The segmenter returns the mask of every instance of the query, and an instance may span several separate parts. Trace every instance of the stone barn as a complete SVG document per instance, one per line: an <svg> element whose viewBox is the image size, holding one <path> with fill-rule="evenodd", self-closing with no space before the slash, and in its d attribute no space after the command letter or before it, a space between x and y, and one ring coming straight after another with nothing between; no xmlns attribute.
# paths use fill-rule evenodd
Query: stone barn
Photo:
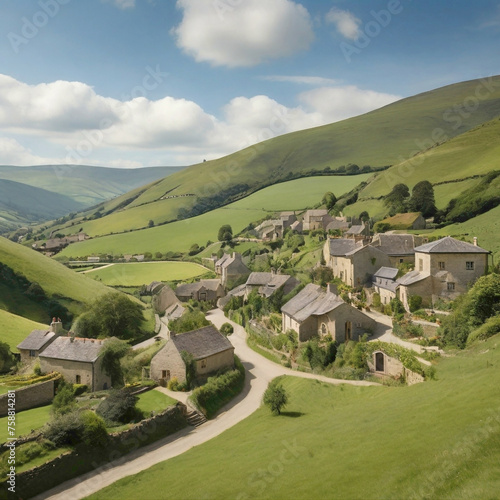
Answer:
<svg viewBox="0 0 500 500"><path fill-rule="evenodd" d="M234 366L234 348L228 339L213 326L209 326L196 330L176 335L172 333L169 341L152 359L151 364L150 377L165 386L175 376L179 382L186 382L186 366L182 357L182 352L185 351L193 356L196 368L196 377L202 377L225 368L230 368Z"/></svg>

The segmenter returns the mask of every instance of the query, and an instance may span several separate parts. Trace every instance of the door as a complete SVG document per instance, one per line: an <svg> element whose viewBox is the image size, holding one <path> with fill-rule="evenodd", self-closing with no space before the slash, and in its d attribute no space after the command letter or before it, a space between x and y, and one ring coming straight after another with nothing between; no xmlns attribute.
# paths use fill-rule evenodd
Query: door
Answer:
<svg viewBox="0 0 500 500"><path fill-rule="evenodd" d="M345 324L345 339L346 343L347 341L351 340L352 332L352 322L348 321Z"/></svg>
<svg viewBox="0 0 500 500"><path fill-rule="evenodd" d="M377 352L375 355L375 367L376 371L383 372L385 371L384 360L384 354L381 352Z"/></svg>

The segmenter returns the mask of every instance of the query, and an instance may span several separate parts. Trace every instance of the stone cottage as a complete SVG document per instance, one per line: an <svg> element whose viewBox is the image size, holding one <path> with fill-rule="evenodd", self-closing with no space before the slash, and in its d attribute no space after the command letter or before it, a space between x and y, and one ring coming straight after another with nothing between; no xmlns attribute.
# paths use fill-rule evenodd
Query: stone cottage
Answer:
<svg viewBox="0 0 500 500"><path fill-rule="evenodd" d="M191 299L195 300L208 302L214 305L216 304L218 299L224 296L225 292L221 282L219 279L206 279L208 280L203 280L193 283L179 285L174 292L181 301L186 302Z"/></svg>
<svg viewBox="0 0 500 500"><path fill-rule="evenodd" d="M358 225L352 225L345 233L345 237L350 239L354 239L356 241L362 241L368 243L370 240L370 225L367 221L363 223ZM331 223L327 226L330 227Z"/></svg>
<svg viewBox="0 0 500 500"><path fill-rule="evenodd" d="M164 285L159 291L152 296L152 304L154 311L158 314L163 314L169 321L181 317L185 310L181 302L172 289L168 285Z"/></svg>
<svg viewBox="0 0 500 500"><path fill-rule="evenodd" d="M170 339L167 343L153 358L151 362L150 377L165 386L174 376L181 382L186 382L186 367L182 357L182 352L185 351L194 357L196 372L196 377L205 376L216 371L234 366L234 348L228 339L218 331L213 325L196 330L176 335L172 334Z"/></svg>
<svg viewBox="0 0 500 500"><path fill-rule="evenodd" d="M65 336L57 338L39 354L41 371L45 373L58 372L62 374L66 381L75 384L85 384L92 392L96 391L109 389L111 386L111 380L110 376L106 374L102 366L102 359L100 355L104 345L104 341L95 339L77 338Z"/></svg>
<svg viewBox="0 0 500 500"><path fill-rule="evenodd" d="M329 285L326 291L316 284L309 284L282 307L282 331L295 330L299 336L299 341L304 342L317 335L321 337L330 334L335 341L346 342L350 340L359 340L359 337L365 333L373 333L376 323L372 318L343 301L339 296L334 293L333 288Z"/></svg>
<svg viewBox="0 0 500 500"><path fill-rule="evenodd" d="M233 252L232 254L224 254L215 264L215 273L220 276L221 282L224 287L231 283L240 279L245 276L248 276L251 272L247 266L243 263L242 256L240 253Z"/></svg>
<svg viewBox="0 0 500 500"><path fill-rule="evenodd" d="M324 258L327 266L331 267L335 277L340 279L349 286L357 287L371 281L374 273L382 266L389 266L389 257L377 248L370 245L365 245L360 241L355 241L354 239L338 238L328 238L324 246Z"/></svg>
<svg viewBox="0 0 500 500"><path fill-rule="evenodd" d="M394 268L403 263L409 263L414 264L415 254L415 247L422 244L424 238L408 234L389 234L381 233L374 236L370 245L371 245L379 249L389 257L389 265Z"/></svg>
<svg viewBox="0 0 500 500"><path fill-rule="evenodd" d="M17 347L20 353L21 362L24 364L31 364L40 354L46 348L60 335L64 334L61 322L53 321L50 326L50 329L44 330L34 329L29 336L24 339Z"/></svg>
<svg viewBox="0 0 500 500"><path fill-rule="evenodd" d="M303 217L302 226L303 230L311 230L309 231L320 229L325 230L328 225L333 219L328 213L327 209L318 209L314 210L309 210L305 212Z"/></svg>
<svg viewBox="0 0 500 500"><path fill-rule="evenodd" d="M272 272L252 272L247 280L245 284L245 301L253 290L255 290L263 297L267 298L274 294L277 290L282 290L284 296L291 292L296 287L301 283L294 277L289 275Z"/></svg>
<svg viewBox="0 0 500 500"><path fill-rule="evenodd" d="M374 274L372 286L374 292L380 294L381 304L389 304L391 300L396 298L397 294L397 288L399 284L396 280L399 271L395 268L387 267L382 267Z"/></svg>
<svg viewBox="0 0 500 500"><path fill-rule="evenodd" d="M411 295L420 295L423 300L423 305L430 305L438 299L453 300L467 291L467 288L481 276L485 274L487 269L489 251L478 246L476 238L473 244L458 240L448 236L439 240L422 245L415 248L415 270L398 279L400 299L408 309L408 300Z"/></svg>

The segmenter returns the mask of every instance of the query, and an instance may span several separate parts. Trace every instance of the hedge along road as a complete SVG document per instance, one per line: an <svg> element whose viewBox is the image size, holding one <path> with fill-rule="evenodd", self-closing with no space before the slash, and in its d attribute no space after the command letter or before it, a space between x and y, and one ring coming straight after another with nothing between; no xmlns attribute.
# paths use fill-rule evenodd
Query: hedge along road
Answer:
<svg viewBox="0 0 500 500"><path fill-rule="evenodd" d="M318 380L335 385L343 384L358 385L380 385L372 382L334 379L318 375L294 371L272 362L252 350L246 343L246 332L241 326L229 321L220 310L212 310L206 316L218 329L225 322L230 322L234 328L234 332L229 338L235 348L235 354L239 357L246 369L245 387L242 392L220 411L215 419L209 421L197 428L188 427L170 436L135 451L106 465L100 470L98 469L68 481L36 497L35 500L50 499L55 500L80 499L94 493L120 479L135 474L156 464L179 455L217 436L246 418L259 408L264 393L270 381L281 375L285 375Z"/></svg>

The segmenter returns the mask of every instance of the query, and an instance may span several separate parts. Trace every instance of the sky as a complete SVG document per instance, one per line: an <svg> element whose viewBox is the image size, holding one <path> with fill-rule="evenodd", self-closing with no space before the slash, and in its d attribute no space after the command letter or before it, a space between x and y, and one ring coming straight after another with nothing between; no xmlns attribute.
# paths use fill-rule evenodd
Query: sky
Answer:
<svg viewBox="0 0 500 500"><path fill-rule="evenodd" d="M2 0L0 7L0 165L83 164L121 168L188 165L220 157L272 137L349 118L413 95L457 82L500 74L500 0L272 0Z"/></svg>

